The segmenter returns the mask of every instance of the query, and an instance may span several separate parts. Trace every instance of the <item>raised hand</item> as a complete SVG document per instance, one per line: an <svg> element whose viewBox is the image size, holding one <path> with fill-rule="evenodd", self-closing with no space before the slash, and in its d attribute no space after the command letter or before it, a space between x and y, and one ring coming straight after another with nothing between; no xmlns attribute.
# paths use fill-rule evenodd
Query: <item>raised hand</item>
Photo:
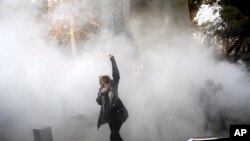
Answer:
<svg viewBox="0 0 250 141"><path fill-rule="evenodd" d="M109 58L111 59L115 57L111 54L109 54Z"/></svg>

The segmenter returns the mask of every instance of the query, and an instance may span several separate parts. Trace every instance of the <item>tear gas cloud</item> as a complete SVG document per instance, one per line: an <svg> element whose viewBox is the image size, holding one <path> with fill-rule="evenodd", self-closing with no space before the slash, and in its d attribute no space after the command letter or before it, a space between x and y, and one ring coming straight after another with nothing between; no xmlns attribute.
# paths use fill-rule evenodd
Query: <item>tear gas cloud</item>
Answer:
<svg viewBox="0 0 250 141"><path fill-rule="evenodd" d="M124 140L147 141L172 141L184 140L197 136L207 136L213 134L204 130L205 117L199 102L199 91L205 84L205 79L212 79L216 84L220 83L223 88L216 95L218 106L224 111L223 116L227 119L226 124L235 122L248 123L249 116L249 94L250 90L249 83L249 75L244 66L237 64L232 64L226 61L218 59L213 52L202 47L190 38L188 24L184 22L173 24L173 17L179 17L181 12L174 13L170 6L173 1L165 2L167 11L165 16L156 3L145 9L137 5L138 10L130 10L129 29L131 37L121 34L112 34L109 29L103 30L80 46L83 48L78 50L78 55L75 59L66 54L52 41L48 40L48 34L43 23L36 19L40 5L38 1L32 3L28 0L1 0L0 41L0 141L33 141L32 129L42 126L52 126L54 141L83 140L95 141L102 140L109 141L109 132L107 124L97 131L96 124L100 108L95 101L99 87L98 76L102 74L111 74L111 65L108 58L108 54L114 54L121 74L121 79L119 87L119 95L129 111L129 118L124 124L121 130L121 134ZM113 12L110 7L105 7L98 1L86 2L100 11L100 19L109 19L104 16ZM139 74L135 74L135 70L132 66L136 63L141 65ZM218 133L218 135L225 135L225 133ZM84 8L79 4L79 9Z"/></svg>

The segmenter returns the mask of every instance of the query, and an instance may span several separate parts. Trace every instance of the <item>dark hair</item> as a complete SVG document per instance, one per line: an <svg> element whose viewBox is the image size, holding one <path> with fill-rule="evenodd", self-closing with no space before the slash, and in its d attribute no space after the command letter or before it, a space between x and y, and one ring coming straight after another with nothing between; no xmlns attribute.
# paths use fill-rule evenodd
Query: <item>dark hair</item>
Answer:
<svg viewBox="0 0 250 141"><path fill-rule="evenodd" d="M100 83L103 82L107 84L109 84L111 81L110 77L107 75L103 75L102 77L101 75L99 79Z"/></svg>

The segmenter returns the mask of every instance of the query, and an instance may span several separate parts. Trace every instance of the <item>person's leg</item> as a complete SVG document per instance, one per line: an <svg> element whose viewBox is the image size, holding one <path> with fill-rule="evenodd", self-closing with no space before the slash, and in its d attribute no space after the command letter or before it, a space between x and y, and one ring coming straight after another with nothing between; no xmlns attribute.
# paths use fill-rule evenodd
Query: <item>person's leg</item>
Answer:
<svg viewBox="0 0 250 141"><path fill-rule="evenodd" d="M123 141L123 139L121 137L119 132L122 125L122 123L118 122L110 122L109 125L111 132L110 137L110 141Z"/></svg>
<svg viewBox="0 0 250 141"><path fill-rule="evenodd" d="M210 113L207 111L204 112L205 115L205 119L204 128L206 132L209 130L210 123L211 121L210 117Z"/></svg>

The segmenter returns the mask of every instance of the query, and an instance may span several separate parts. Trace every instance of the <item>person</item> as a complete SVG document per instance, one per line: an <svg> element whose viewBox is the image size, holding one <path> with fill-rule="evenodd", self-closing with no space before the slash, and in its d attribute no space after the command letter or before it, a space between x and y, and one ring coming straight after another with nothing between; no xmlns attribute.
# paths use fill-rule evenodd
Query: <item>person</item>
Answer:
<svg viewBox="0 0 250 141"><path fill-rule="evenodd" d="M100 113L99 115L97 128L99 129L102 125L108 123L109 126L111 131L110 137L110 141L124 141L121 137L119 132L122 125L127 119L128 117L128 112L126 108L121 100L118 95L118 86L120 78L120 76L118 68L115 59L113 55L109 55L112 65L112 73L113 79L112 79L107 75L103 75L99 77L100 89L99 87L98 95L96 100L99 105L101 106Z"/></svg>
<svg viewBox="0 0 250 141"><path fill-rule="evenodd" d="M204 113L205 117L205 123L204 127L206 131L211 127L211 124L215 122L218 117L219 112L218 114L219 109L217 101L217 93L223 89L222 85L219 83L216 85L214 81L210 79L206 79L205 81L205 85L204 87L200 89L200 95L199 97L200 105Z"/></svg>

